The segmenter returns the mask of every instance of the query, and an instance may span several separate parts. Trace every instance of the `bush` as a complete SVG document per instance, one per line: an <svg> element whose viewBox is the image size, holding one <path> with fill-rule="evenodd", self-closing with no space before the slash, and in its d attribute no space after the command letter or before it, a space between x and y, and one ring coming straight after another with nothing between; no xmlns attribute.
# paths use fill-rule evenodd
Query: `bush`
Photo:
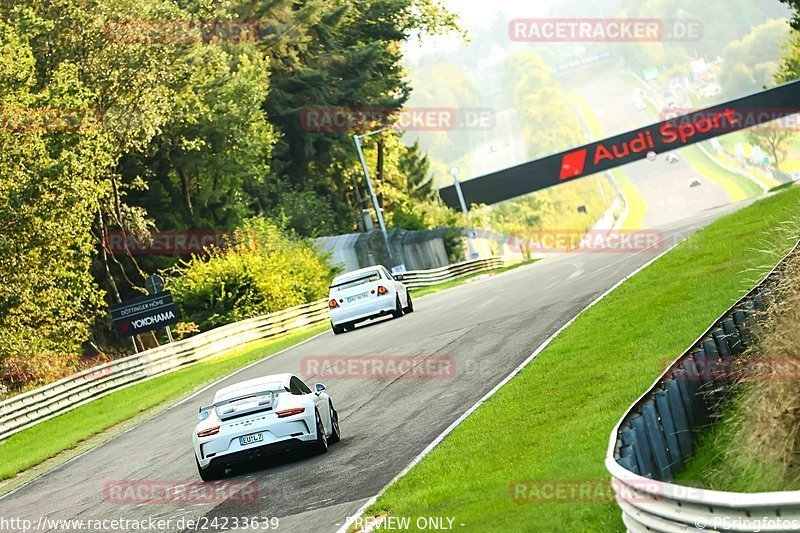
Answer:
<svg viewBox="0 0 800 533"><path fill-rule="evenodd" d="M444 237L444 244L449 263L452 264L464 261L466 257L464 241L461 228L447 228Z"/></svg>
<svg viewBox="0 0 800 533"><path fill-rule="evenodd" d="M189 261L171 270L167 275L169 286L182 312L182 320L187 323L194 323L203 331L225 324L277 311L326 297L333 272L325 257L315 250L309 242L298 238L292 233L263 218L255 218L245 223L243 234L248 237L225 251L215 251L204 257L195 256Z"/></svg>
<svg viewBox="0 0 800 533"><path fill-rule="evenodd" d="M277 207L281 214L282 225L300 235L311 237L334 234L340 229L334 222L341 221L342 217L337 216L327 199L312 191L296 191L290 190L281 192L280 201Z"/></svg>
<svg viewBox="0 0 800 533"><path fill-rule="evenodd" d="M41 386L65 377L77 371L79 364L79 356L72 353L61 353L50 351L40 347L32 348L28 351L6 351L4 356L0 361L0 397L10 391L19 392L35 386Z"/></svg>
<svg viewBox="0 0 800 533"><path fill-rule="evenodd" d="M416 212L406 206L401 206L395 207L395 209L391 214L391 224L393 227L408 230L423 230L430 229L429 225L426 220L424 215Z"/></svg>

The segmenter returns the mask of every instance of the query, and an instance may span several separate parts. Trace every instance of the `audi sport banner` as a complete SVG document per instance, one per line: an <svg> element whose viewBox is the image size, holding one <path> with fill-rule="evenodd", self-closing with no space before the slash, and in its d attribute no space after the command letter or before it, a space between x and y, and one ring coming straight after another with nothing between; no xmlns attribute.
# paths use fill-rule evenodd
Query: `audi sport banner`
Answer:
<svg viewBox="0 0 800 533"><path fill-rule="evenodd" d="M112 306L110 310L115 331L119 338L126 338L140 333L157 329L179 322L180 316L178 310L169 291L165 291L157 294L128 301Z"/></svg>
<svg viewBox="0 0 800 533"><path fill-rule="evenodd" d="M661 110L663 121L635 130L503 170L462 182L461 187L467 204L493 204L572 180L587 176L646 158L651 152L657 155L731 132L773 121L778 121L769 127L790 128L800 109L800 79L783 85L708 108L698 110L670 109ZM458 209L460 205L455 188L452 184L439 190L440 196L448 206Z"/></svg>

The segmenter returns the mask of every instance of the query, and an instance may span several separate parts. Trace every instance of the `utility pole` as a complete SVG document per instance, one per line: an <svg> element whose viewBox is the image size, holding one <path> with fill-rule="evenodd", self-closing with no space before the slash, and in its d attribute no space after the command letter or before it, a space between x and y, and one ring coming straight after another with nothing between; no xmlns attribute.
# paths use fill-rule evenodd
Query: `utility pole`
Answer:
<svg viewBox="0 0 800 533"><path fill-rule="evenodd" d="M382 231L389 259L393 267L395 262L394 255L389 241L388 234L382 212L375 193L369 174L362 147L361 140L367 137L378 134L389 129L388 127L361 135L354 135L353 138L365 176L368 188L381 230Z"/></svg>
<svg viewBox="0 0 800 533"><path fill-rule="evenodd" d="M458 168L453 167L450 172L454 179L454 183L457 193L462 210L465 216L469 216L468 211L458 177L459 173Z"/></svg>
<svg viewBox="0 0 800 533"><path fill-rule="evenodd" d="M453 167L450 172L454 179L454 184L462 210L468 221L469 219L469 212L463 194L458 177L460 169ZM469 233L467 241L467 245L470 261L475 254L472 242L473 228L468 228Z"/></svg>

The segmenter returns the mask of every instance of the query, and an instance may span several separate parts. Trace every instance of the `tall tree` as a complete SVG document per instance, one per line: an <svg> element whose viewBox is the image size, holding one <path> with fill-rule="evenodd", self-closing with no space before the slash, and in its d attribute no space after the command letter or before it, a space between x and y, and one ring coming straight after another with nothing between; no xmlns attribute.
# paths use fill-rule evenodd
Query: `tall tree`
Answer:
<svg viewBox="0 0 800 533"><path fill-rule="evenodd" d="M49 83L43 86L37 77L35 53L28 40L17 27L0 20L0 162L0 378L14 382L53 379L66 371L89 333L89 326L102 307L102 297L89 271L94 245L90 231L99 202L107 193L101 178L110 163L98 125L87 101L85 88L76 77L74 67L62 65L55 69Z"/></svg>
<svg viewBox="0 0 800 533"><path fill-rule="evenodd" d="M417 201L426 201L436 199L436 191L433 186L433 178L430 172L430 161L426 153L422 153L418 139L414 144L404 150L400 157L399 164L399 171L406 176L407 182L407 191L410 198Z"/></svg>
<svg viewBox="0 0 800 533"><path fill-rule="evenodd" d="M790 22L792 28L797 31L800 31L800 0L779 0L784 4L785 4L791 8L793 12L792 18Z"/></svg>
<svg viewBox="0 0 800 533"><path fill-rule="evenodd" d="M333 229L349 232L354 226L354 209L349 200L353 187L353 172L358 164L351 136L358 131L311 131L303 126L302 114L309 109L377 109L387 114L401 108L411 92L401 63L403 42L421 33L436 33L457 29L454 17L436 0L308 0L301 2L275 1L265 4L244 0L236 7L242 18L257 18L265 30L263 46L270 59L272 69L270 93L265 103L267 114L281 135L275 148L270 183L262 189L262 201L266 208L279 209L282 197L309 190L326 200L334 214ZM290 218L301 214L286 213Z"/></svg>
<svg viewBox="0 0 800 533"><path fill-rule="evenodd" d="M758 146L772 156L772 163L775 168L780 168L788 152L788 142L797 134L779 120L748 131L747 136L748 141L752 144Z"/></svg>

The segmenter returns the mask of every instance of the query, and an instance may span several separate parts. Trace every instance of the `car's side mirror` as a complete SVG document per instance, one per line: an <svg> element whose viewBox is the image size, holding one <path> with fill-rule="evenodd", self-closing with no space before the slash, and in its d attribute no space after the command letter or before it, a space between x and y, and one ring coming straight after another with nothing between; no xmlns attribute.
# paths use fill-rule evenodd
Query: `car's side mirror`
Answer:
<svg viewBox="0 0 800 533"><path fill-rule="evenodd" d="M209 412L206 410L201 410L198 415L198 420L201 421L206 420L209 416Z"/></svg>
<svg viewBox="0 0 800 533"><path fill-rule="evenodd" d="M321 383L317 383L315 386L316 393L318 394L326 390L326 389L325 385Z"/></svg>
<svg viewBox="0 0 800 533"><path fill-rule="evenodd" d="M394 274L393 277L396 281L402 281L405 279L403 274Z"/></svg>

